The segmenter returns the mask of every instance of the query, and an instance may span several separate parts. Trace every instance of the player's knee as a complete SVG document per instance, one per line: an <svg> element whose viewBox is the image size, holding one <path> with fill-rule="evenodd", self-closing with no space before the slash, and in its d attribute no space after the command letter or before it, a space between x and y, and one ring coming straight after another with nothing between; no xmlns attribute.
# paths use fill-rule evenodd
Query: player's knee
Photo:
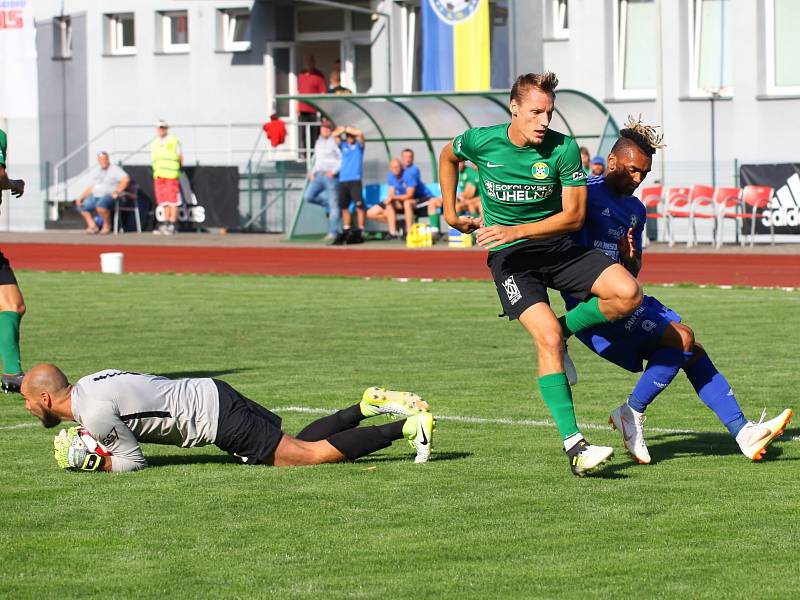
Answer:
<svg viewBox="0 0 800 600"><path fill-rule="evenodd" d="M635 279L631 278L619 286L618 293L618 303L620 311L626 314L633 313L641 304L643 300L643 293L641 287Z"/></svg>
<svg viewBox="0 0 800 600"><path fill-rule="evenodd" d="M549 329L536 332L534 338L539 351L556 352L561 352L564 342L562 332L560 328L547 328Z"/></svg>

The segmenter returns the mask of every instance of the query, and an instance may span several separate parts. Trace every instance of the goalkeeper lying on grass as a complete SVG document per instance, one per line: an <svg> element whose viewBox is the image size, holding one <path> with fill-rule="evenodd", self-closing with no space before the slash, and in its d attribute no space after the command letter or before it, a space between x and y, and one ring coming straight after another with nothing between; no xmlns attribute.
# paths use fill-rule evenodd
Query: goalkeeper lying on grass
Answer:
<svg viewBox="0 0 800 600"><path fill-rule="evenodd" d="M63 420L74 420L82 426L60 431L54 442L55 458L61 468L92 471L131 471L148 466L138 443L143 442L189 447L213 444L246 463L280 466L299 466L352 460L389 446L393 441L406 438L416 451L415 463L426 462L430 455L434 419L425 402L414 393L391 391L376 387L366 389L360 402L309 424L294 438L281 432L281 418L242 395L224 381L208 378L172 380L164 377L118 370L104 370L82 378L74 385L70 385L64 373L53 364L41 364L29 370L22 383L25 407L47 427L55 427ZM380 414L405 417L399 421L377 426L357 427L362 420Z"/></svg>

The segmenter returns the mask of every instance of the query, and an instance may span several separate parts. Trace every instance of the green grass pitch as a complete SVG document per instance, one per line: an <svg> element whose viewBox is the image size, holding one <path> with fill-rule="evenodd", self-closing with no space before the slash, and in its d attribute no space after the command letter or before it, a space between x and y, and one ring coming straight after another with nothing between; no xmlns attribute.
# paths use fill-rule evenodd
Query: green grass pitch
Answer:
<svg viewBox="0 0 800 600"><path fill-rule="evenodd" d="M555 428L540 424L549 416L535 389L533 346L520 326L496 317L500 307L491 282L412 282L326 278L18 273L29 310L22 327L24 365L52 360L73 379L108 366L170 375L222 377L250 397L282 413L287 433L295 433L316 415L296 409L334 409L356 402L366 386L381 385L420 392L441 417L430 464L413 465L411 449L404 443L353 463L294 469L238 466L213 446L191 450L145 444L152 468L127 475L59 472L50 451L54 430L45 430L24 411L20 396L3 395L0 413L0 596L7 598L506 598L793 597L799 593L800 440L794 424L770 449L763 463L748 462L708 409L700 403L683 375L648 410L648 438L654 465L635 465L622 450L621 438L606 425L609 411L625 399L636 377L598 359L576 342L570 347L582 379L574 391L578 418L591 442L614 445L618 455L602 475L578 480L570 474ZM797 341L800 293L766 290L654 287L648 290L679 311L732 384L748 418L757 419L763 406L771 417L788 405L797 409Z"/></svg>

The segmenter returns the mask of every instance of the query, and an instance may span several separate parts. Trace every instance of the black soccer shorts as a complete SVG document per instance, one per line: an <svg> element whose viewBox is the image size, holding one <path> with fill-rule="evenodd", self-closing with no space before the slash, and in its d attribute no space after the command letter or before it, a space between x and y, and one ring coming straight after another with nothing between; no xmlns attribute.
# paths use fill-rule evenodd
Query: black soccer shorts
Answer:
<svg viewBox="0 0 800 600"><path fill-rule="evenodd" d="M528 308L539 302L549 302L547 288L566 292L582 300L590 295L591 288L602 272L616 262L599 250L586 248L575 243L566 235L550 238L525 241L503 249L489 252L487 263L491 271L504 313L499 316L507 316L510 320L517 319Z"/></svg>
<svg viewBox="0 0 800 600"><path fill-rule="evenodd" d="M347 210L351 202L353 202L357 208L365 209L365 206L362 193L362 181L348 181L338 183L338 200L340 209Z"/></svg>
<svg viewBox="0 0 800 600"><path fill-rule="evenodd" d="M0 250L0 285L18 285L15 275L8 259L7 259Z"/></svg>
<svg viewBox="0 0 800 600"><path fill-rule="evenodd" d="M213 379L219 394L219 408L218 427L215 445L224 451L238 457L247 464L265 464L274 452L283 435L281 428L281 418L262 406L245 397L224 381Z"/></svg>

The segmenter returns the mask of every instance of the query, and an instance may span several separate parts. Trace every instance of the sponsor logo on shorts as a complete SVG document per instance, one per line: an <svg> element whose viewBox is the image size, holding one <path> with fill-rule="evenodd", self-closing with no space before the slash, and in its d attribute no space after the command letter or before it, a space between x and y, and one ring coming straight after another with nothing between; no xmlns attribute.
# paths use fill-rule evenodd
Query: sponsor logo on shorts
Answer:
<svg viewBox="0 0 800 600"><path fill-rule="evenodd" d="M642 329L647 332L649 333L653 331L656 327L656 323L647 319L645 319L642 323Z"/></svg>
<svg viewBox="0 0 800 600"><path fill-rule="evenodd" d="M522 295L512 275L503 282L502 284L509 301L512 306L521 299Z"/></svg>
<svg viewBox="0 0 800 600"><path fill-rule="evenodd" d="M606 216L610 216L610 212L609 208L605 208L602 212L602 215Z"/></svg>
<svg viewBox="0 0 800 600"><path fill-rule="evenodd" d="M541 162L537 162L532 165L531 172L534 179L546 179L549 175L549 167L547 163Z"/></svg>
<svg viewBox="0 0 800 600"><path fill-rule="evenodd" d="M626 331L631 332L634 328L641 317L642 313L645 311L645 307L641 306L628 316L624 327Z"/></svg>

